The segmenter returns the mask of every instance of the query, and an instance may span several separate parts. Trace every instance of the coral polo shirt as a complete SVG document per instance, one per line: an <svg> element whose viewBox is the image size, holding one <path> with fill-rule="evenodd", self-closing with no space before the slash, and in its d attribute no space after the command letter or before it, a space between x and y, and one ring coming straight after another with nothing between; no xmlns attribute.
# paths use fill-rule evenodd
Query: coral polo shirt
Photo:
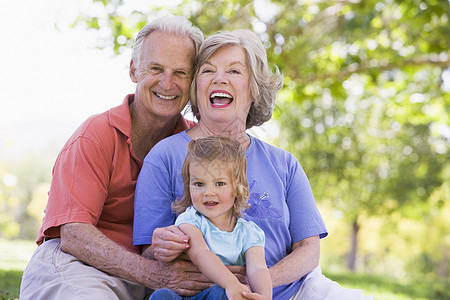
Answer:
<svg viewBox="0 0 450 300"><path fill-rule="evenodd" d="M140 247L134 246L132 240L133 236L134 194L137 179L142 166L142 161L136 157L133 151L131 141L131 121L129 109L129 105L134 99L134 94L126 95L122 104L101 114L90 117L76 130L66 143L58 156L52 172L52 180L44 219L36 242L39 246L43 241L44 236L51 237L59 237L61 225L74 222L91 224L95 226L104 234L112 240L133 252L140 253ZM174 134L195 126L192 122L185 119L180 115Z"/></svg>

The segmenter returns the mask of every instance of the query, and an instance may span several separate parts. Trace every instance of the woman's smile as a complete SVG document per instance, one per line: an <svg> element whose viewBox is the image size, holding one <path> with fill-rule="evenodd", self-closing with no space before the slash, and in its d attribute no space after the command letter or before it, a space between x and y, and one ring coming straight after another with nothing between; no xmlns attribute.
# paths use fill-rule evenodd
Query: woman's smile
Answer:
<svg viewBox="0 0 450 300"><path fill-rule="evenodd" d="M234 98L228 91L224 90L216 90L212 91L209 98L210 98L210 102L212 106L216 108L225 107L229 106L232 102L233 102Z"/></svg>

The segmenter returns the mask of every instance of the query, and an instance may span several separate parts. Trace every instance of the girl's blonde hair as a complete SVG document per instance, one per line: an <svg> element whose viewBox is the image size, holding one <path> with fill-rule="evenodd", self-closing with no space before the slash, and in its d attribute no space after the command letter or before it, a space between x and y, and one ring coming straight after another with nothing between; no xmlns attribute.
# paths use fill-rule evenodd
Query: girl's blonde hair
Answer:
<svg viewBox="0 0 450 300"><path fill-rule="evenodd" d="M209 137L193 140L188 145L188 152L182 168L182 175L184 186L184 192L181 198L176 200L172 205L172 208L177 215L185 211L192 203L190 192L190 173L189 169L192 162L204 163L206 173L211 164L218 161L226 163L232 175L232 181L235 199L233 209L236 217L242 217L242 210L248 208L249 187L246 172L247 167L245 154L238 141L225 136L214 135Z"/></svg>

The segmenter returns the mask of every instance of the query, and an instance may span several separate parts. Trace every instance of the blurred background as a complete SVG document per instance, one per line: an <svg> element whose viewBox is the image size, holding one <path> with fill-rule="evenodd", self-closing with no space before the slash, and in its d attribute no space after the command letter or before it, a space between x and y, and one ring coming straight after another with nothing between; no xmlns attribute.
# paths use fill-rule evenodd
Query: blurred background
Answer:
<svg viewBox="0 0 450 300"><path fill-rule="evenodd" d="M257 33L266 47L271 68L277 66L285 75L284 87L278 96L273 120L249 132L296 155L308 175L318 204L330 233L321 243L321 264L326 274L346 286L362 288L381 299L448 299L450 295L450 52L450 0L334 0L177 1L111 0L16 0L0 2L0 24L2 41L0 51L0 256L0 281L15 278L8 288L0 285L0 299L17 297L17 280L35 248L34 240L41 222L51 179L52 166L61 147L75 129L85 118L120 104L126 94L134 92L134 85L127 74L134 36L150 20L169 13L186 16L208 36L219 31L248 28Z"/></svg>

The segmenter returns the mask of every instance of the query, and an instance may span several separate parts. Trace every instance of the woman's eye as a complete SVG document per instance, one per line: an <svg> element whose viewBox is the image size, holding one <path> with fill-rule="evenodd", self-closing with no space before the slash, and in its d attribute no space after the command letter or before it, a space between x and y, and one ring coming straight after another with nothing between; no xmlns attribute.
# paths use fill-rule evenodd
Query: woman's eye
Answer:
<svg viewBox="0 0 450 300"><path fill-rule="evenodd" d="M235 74L240 74L241 72L240 71L236 69L233 69L229 71L230 73Z"/></svg>
<svg viewBox="0 0 450 300"><path fill-rule="evenodd" d="M212 70L208 69L204 69L200 72L203 74L212 72Z"/></svg>

